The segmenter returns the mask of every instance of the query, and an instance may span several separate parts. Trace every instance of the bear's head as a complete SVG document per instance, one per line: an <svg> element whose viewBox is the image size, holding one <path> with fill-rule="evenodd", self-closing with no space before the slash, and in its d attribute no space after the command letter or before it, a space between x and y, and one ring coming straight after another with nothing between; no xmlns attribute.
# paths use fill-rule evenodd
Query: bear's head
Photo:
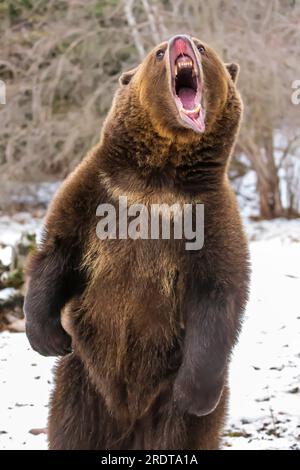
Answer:
<svg viewBox="0 0 300 470"><path fill-rule="evenodd" d="M173 140L190 142L201 139L206 135L212 133L215 127L220 124L220 119L223 119L226 126L229 118L233 128L235 133L240 120L242 108L240 97L235 85L239 71L239 66L235 64L225 64L211 47L199 40L186 35L176 36L154 48L138 67L122 74L120 78L121 88L118 95L125 102L130 99L127 111L135 113L142 118L142 113L136 107L146 113L155 131L161 136Z"/></svg>

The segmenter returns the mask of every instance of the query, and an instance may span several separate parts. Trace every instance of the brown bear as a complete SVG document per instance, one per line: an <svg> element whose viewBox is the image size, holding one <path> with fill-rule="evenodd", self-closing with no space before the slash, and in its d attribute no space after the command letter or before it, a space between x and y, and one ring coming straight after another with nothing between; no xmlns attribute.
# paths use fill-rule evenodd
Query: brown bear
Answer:
<svg viewBox="0 0 300 470"><path fill-rule="evenodd" d="M137 68L122 75L111 109L103 126L100 143L92 149L61 187L48 210L42 242L29 262L27 295L25 300L26 330L31 346L41 354L62 356L56 367L56 385L51 401L49 421L49 448L57 449L218 449L227 408L228 394L228 367L232 350L238 336L247 296L249 277L248 249L233 191L228 182L227 170L241 121L242 103L235 84L239 69L236 64L224 64L213 49L196 38L180 34L154 48ZM197 250L187 250L184 238L121 237L99 238L97 234L97 206L107 203L118 209L119 196L126 196L129 204L142 204L147 207L156 204L204 206L204 246ZM66 331L61 325L61 311L65 313Z"/></svg>

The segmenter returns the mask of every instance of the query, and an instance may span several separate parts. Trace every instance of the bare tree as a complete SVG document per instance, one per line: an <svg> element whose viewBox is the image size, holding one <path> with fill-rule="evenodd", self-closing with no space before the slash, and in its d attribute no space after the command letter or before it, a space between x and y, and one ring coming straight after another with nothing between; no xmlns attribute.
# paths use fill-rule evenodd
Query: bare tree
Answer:
<svg viewBox="0 0 300 470"><path fill-rule="evenodd" d="M141 60L144 58L145 54L145 50L138 30L136 21L135 17L133 13L134 0L125 0L124 3L124 9L126 17L128 24L131 29L134 42L136 48L139 54Z"/></svg>

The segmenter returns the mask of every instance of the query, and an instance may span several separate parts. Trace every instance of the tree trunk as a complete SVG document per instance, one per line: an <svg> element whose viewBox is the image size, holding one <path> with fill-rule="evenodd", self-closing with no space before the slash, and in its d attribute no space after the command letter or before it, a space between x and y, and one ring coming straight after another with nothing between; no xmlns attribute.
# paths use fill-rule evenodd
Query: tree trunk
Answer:
<svg viewBox="0 0 300 470"><path fill-rule="evenodd" d="M282 207L280 194L279 183L277 173L270 172L267 176L259 171L256 171L257 177L257 189L259 194L260 204L260 215L262 219L272 219L284 216L284 211Z"/></svg>
<svg viewBox="0 0 300 470"><path fill-rule="evenodd" d="M278 174L278 170L275 163L274 156L273 139L272 132L267 132L261 148L254 140L248 140L246 146L240 147L244 150L248 157L256 174L257 180L257 190L259 195L260 213L260 217L263 219L272 219L285 216L285 212L282 206Z"/></svg>
<svg viewBox="0 0 300 470"><path fill-rule="evenodd" d="M284 211L282 206L278 173L274 158L273 136L272 131L266 133L264 140L264 146L259 153L255 161L256 166L255 170L257 175L257 188L260 199L260 216L264 219L272 219L284 216Z"/></svg>

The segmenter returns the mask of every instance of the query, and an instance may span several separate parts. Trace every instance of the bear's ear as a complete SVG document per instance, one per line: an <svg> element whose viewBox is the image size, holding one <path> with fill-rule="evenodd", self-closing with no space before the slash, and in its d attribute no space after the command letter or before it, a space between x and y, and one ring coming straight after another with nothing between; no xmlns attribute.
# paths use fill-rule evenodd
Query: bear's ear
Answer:
<svg viewBox="0 0 300 470"><path fill-rule="evenodd" d="M122 85L128 85L132 78L136 72L138 68L138 67L135 68L130 70L123 73L122 74L119 79L119 83Z"/></svg>
<svg viewBox="0 0 300 470"><path fill-rule="evenodd" d="M236 83L239 75L240 67L238 64L234 63L227 63L225 65L234 83Z"/></svg>

